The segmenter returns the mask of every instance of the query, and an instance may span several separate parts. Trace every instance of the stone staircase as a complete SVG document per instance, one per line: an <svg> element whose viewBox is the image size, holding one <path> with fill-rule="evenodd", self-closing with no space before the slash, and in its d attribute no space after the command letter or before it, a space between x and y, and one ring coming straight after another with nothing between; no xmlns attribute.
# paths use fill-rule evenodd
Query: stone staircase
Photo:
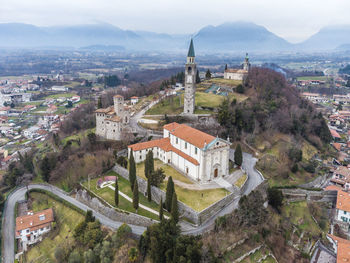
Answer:
<svg viewBox="0 0 350 263"><path fill-rule="evenodd" d="M223 178L217 178L219 179L215 179L215 182L223 188L224 188L229 191L232 192L236 191L235 190L235 187L226 180Z"/></svg>

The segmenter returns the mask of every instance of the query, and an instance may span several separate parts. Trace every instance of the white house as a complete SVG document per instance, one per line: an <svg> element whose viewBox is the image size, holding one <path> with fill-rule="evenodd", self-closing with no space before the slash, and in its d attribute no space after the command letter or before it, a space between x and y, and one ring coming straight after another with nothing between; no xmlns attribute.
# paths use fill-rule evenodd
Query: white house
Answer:
<svg viewBox="0 0 350 263"><path fill-rule="evenodd" d="M16 237L21 243L21 247L23 247L23 251L26 251L28 245L34 244L42 239L42 235L50 231L51 229L51 223L54 222L54 216L52 208L47 209L36 213L30 212L26 215L22 216L16 218Z"/></svg>
<svg viewBox="0 0 350 263"><path fill-rule="evenodd" d="M133 96L132 98L131 96L131 104L134 105L138 103L139 99L137 96Z"/></svg>
<svg viewBox="0 0 350 263"><path fill-rule="evenodd" d="M350 222L350 193L342 191L343 190L338 190L337 192L336 211L335 216L335 220L338 224L345 232L349 232Z"/></svg>
<svg viewBox="0 0 350 263"><path fill-rule="evenodd" d="M128 146L128 152L129 158L132 149L136 164L145 161L147 152L153 150L153 156L163 162L175 167L175 168L194 180L201 182L207 182L220 177L223 177L229 174L229 154L230 142L210 135L186 125L174 122L163 126L163 138L146 142L135 144Z"/></svg>

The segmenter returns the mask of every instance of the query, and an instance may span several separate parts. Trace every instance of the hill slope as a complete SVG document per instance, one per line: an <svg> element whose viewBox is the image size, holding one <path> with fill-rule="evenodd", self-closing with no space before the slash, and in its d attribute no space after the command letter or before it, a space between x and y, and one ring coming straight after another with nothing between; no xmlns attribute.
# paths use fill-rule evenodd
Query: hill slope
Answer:
<svg viewBox="0 0 350 263"><path fill-rule="evenodd" d="M225 23L218 26L208 26L201 29L195 36L196 48L200 50L218 50L233 51L242 50L257 51L255 50L264 51L268 51L285 50L291 48L292 45L285 40L272 33L262 26L257 25L253 23L243 22L235 22L231 23Z"/></svg>
<svg viewBox="0 0 350 263"><path fill-rule="evenodd" d="M350 44L350 25L338 25L336 26L328 26L321 29L320 31L313 35L305 41L297 45L299 49L308 50L330 50L335 49L340 46L346 44Z"/></svg>

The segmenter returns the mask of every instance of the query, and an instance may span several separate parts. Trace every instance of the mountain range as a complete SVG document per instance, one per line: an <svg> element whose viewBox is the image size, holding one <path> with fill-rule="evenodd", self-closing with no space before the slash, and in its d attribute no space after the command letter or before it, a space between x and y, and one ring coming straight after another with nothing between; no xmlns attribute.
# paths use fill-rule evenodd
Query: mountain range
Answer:
<svg viewBox="0 0 350 263"><path fill-rule="evenodd" d="M16 23L4 23L0 24L0 47L15 48L54 48L63 47L110 51L172 51L174 52L186 50L190 37L194 38L196 51L202 51L210 53L253 51L264 52L289 51L312 51L335 50L349 50L350 42L350 25L336 26L330 26L323 28L317 33L313 35L302 43L293 44L267 30L265 27L248 22L231 22L215 26L208 26L204 27L194 34L184 34L180 35L150 32L146 31L138 31L124 30L115 26L106 23L72 26L59 26L41 27L28 24Z"/></svg>

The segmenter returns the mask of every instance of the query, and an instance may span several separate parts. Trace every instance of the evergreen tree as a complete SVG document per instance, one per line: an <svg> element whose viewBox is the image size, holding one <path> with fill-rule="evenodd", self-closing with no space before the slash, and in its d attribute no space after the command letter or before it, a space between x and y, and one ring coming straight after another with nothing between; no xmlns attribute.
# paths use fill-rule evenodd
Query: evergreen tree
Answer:
<svg viewBox="0 0 350 263"><path fill-rule="evenodd" d="M51 169L49 160L47 156L45 156L42 162L40 167L42 175L43 180L47 182L49 181Z"/></svg>
<svg viewBox="0 0 350 263"><path fill-rule="evenodd" d="M131 187L131 190L135 189L134 188L134 183L136 179L136 167L134 158L132 149L130 153L129 166L129 179Z"/></svg>
<svg viewBox="0 0 350 263"><path fill-rule="evenodd" d="M243 159L242 150L240 145L239 143L236 147L236 149L234 155L234 161L236 165L240 167L242 165Z"/></svg>
<svg viewBox="0 0 350 263"><path fill-rule="evenodd" d="M139 206L139 200L138 185L137 181L136 179L134 183L133 194L133 206L136 211L136 214Z"/></svg>
<svg viewBox="0 0 350 263"><path fill-rule="evenodd" d="M179 219L179 214L178 210L177 197L175 190L173 193L172 199L171 216L172 220L176 223L178 223Z"/></svg>
<svg viewBox="0 0 350 263"><path fill-rule="evenodd" d="M118 206L119 204L119 188L118 183L118 179L116 176L115 185L115 205Z"/></svg>
<svg viewBox="0 0 350 263"><path fill-rule="evenodd" d="M146 178L148 178L149 174L149 151L146 155L146 157L144 167L144 173Z"/></svg>
<svg viewBox="0 0 350 263"><path fill-rule="evenodd" d="M160 202L159 206L160 204L159 209L159 220L162 221L163 219L163 205L162 196L161 198Z"/></svg>
<svg viewBox="0 0 350 263"><path fill-rule="evenodd" d="M197 84L201 82L199 74L199 72L197 69L196 78L196 82Z"/></svg>
<svg viewBox="0 0 350 263"><path fill-rule="evenodd" d="M208 69L205 76L207 78L205 79L210 79L211 77L211 73L209 69Z"/></svg>
<svg viewBox="0 0 350 263"><path fill-rule="evenodd" d="M149 174L149 175L153 173L154 171L154 164L153 151L151 151L153 150L149 151L149 172L148 170Z"/></svg>
<svg viewBox="0 0 350 263"><path fill-rule="evenodd" d="M226 63L225 68L226 71L228 69L228 65Z"/></svg>
<svg viewBox="0 0 350 263"><path fill-rule="evenodd" d="M97 108L100 109L103 107L102 104L102 99L100 96L98 99L98 103Z"/></svg>
<svg viewBox="0 0 350 263"><path fill-rule="evenodd" d="M172 204L172 199L174 191L174 185L171 175L168 180L166 192L165 209L166 208L170 213Z"/></svg>
<svg viewBox="0 0 350 263"><path fill-rule="evenodd" d="M153 151L149 151L146 156L145 165L145 170L144 168L145 173L145 177L147 178L151 177L150 176L154 171L154 166Z"/></svg>
<svg viewBox="0 0 350 263"><path fill-rule="evenodd" d="M152 200L151 185L151 178L152 174L150 174L148 179L147 182L147 193L148 201L151 202Z"/></svg>

